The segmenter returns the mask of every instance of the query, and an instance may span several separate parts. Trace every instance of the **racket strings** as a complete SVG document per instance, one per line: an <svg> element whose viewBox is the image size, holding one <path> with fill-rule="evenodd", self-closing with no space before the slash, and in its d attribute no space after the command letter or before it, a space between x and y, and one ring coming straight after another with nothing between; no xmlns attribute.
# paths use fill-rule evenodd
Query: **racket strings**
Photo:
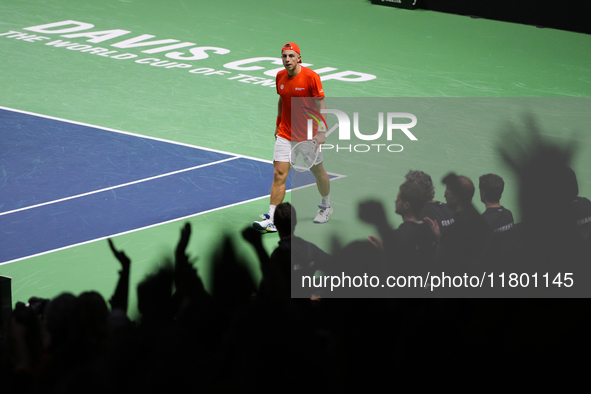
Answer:
<svg viewBox="0 0 591 394"><path fill-rule="evenodd" d="M315 151L316 145L312 142L305 142L299 144L293 149L291 159L291 165L295 168L309 169L315 162L317 158L317 153L319 153Z"/></svg>

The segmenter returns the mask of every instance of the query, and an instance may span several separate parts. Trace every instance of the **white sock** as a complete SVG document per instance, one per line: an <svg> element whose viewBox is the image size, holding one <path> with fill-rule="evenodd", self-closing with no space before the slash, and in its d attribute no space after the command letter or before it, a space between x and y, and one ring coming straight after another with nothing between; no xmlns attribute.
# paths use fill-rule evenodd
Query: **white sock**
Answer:
<svg viewBox="0 0 591 394"><path fill-rule="evenodd" d="M274 221L274 215L276 207L276 205L270 205L268 213L269 217L270 215L270 219L273 223Z"/></svg>
<svg viewBox="0 0 591 394"><path fill-rule="evenodd" d="M330 207L331 206L330 199L329 195L325 196L322 196L321 200L321 204L319 204L326 207Z"/></svg>

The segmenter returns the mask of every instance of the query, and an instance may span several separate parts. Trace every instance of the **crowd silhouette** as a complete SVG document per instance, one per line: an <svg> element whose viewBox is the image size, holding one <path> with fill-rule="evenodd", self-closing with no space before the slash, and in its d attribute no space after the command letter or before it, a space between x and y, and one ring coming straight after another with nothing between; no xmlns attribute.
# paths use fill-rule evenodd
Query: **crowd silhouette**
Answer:
<svg viewBox="0 0 591 394"><path fill-rule="evenodd" d="M18 301L2 332L0 389L5 393L204 392L289 391L386 390L452 390L456 392L545 387L548 379L564 378L562 389L577 384L588 348L589 312L591 237L591 201L578 195L578 183L570 165L572 150L544 142L534 123L529 123L529 141L520 152L501 152L519 180L519 207L523 221L514 224L511 212L500 204L505 182L496 174L484 174L479 180L480 200L487 210L481 216L472 203L477 188L469 178L451 173L444 177L446 203L434 201L434 186L429 174L410 170L396 197L396 214L400 216L400 227L391 228L380 201L369 201L359 204L359 219L375 226L379 235L341 246L336 239L330 254L296 235L297 218L295 209L288 202L277 206L275 218L280 240L271 257L266 253L260 233L248 226L241 234L258 255L263 280L257 284L229 238L222 240L211 262L211 284L209 293L186 251L191 235L190 223L183 226L173 259L144 279L136 289L141 320L135 322L128 319L129 279L133 259L109 241L109 247L121 266L113 295L107 302L98 292L88 291L77 296L66 292L49 301L33 297L27 304ZM440 297L425 294L425 289L367 288L356 291L302 285L302 277L329 275L373 275L381 277L443 271L450 273L497 271L527 273L551 271L576 273L574 288L527 289L525 298L477 298L479 294L460 289Z"/></svg>

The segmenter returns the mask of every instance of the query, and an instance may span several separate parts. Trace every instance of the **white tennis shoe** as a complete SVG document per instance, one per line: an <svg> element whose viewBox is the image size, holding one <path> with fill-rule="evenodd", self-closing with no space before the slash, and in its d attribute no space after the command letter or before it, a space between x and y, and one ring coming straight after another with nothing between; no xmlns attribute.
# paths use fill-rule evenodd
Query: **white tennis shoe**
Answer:
<svg viewBox="0 0 591 394"><path fill-rule="evenodd" d="M315 223L324 223L328 222L329 218L333 211L333 208L320 205L317 206L321 209L319 209L317 214L313 221Z"/></svg>
<svg viewBox="0 0 591 394"><path fill-rule="evenodd" d="M258 230L260 231L271 232L277 232L277 231L276 227L273 222L270 218L269 214L261 214L260 217L265 220L259 221L257 221L253 222L253 227Z"/></svg>

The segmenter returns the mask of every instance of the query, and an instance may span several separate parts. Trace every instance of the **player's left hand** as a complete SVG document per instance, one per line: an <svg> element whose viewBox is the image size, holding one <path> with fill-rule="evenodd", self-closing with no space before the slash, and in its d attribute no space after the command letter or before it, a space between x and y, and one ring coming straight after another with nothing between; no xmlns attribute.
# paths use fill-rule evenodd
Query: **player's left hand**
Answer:
<svg viewBox="0 0 591 394"><path fill-rule="evenodd" d="M313 137L313 141L316 141L316 145L315 152L319 147L320 145L324 144L326 140L325 133L323 132L319 132Z"/></svg>

